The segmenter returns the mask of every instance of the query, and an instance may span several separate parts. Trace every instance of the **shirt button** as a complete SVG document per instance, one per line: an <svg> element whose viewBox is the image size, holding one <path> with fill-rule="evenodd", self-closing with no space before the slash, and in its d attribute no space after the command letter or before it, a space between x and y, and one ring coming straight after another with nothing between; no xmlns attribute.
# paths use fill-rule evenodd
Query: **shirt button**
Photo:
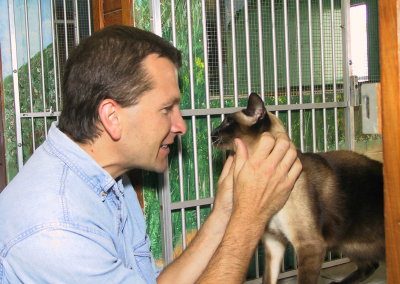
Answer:
<svg viewBox="0 0 400 284"><path fill-rule="evenodd" d="M101 196L103 201L105 200L107 196L107 192L103 191L101 191L100 196Z"/></svg>

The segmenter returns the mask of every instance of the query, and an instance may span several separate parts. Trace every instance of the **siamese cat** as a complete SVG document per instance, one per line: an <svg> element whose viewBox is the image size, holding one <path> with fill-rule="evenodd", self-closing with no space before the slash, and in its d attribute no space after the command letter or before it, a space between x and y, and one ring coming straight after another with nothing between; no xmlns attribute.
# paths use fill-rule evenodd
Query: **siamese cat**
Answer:
<svg viewBox="0 0 400 284"><path fill-rule="evenodd" d="M317 283L321 267L327 250L337 250L341 252L357 265L357 269L340 282L331 283L358 283L369 277L379 267L379 261L384 261L385 251L383 205L383 181L382 164L357 153L349 151L335 151L323 153L302 153L298 150L298 156L303 166L302 172L296 183L286 204L270 221L263 237L263 241L265 252L265 267L263 279L264 284L276 283L285 249L289 241L293 246L296 253L298 269L298 283L305 284ZM268 132L273 135L279 132L286 132L282 122L274 115L267 111L261 98L257 94L253 93L249 96L247 108L231 114L227 114L220 126L213 131L212 136L213 144L220 149L233 150L233 138L239 137L250 147L259 137L262 132Z"/></svg>

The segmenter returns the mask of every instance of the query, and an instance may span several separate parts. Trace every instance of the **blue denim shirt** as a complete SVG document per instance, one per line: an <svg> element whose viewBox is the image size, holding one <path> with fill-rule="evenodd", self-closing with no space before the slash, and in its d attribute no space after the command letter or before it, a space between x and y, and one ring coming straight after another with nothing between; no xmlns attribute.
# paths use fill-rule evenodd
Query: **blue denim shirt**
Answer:
<svg viewBox="0 0 400 284"><path fill-rule="evenodd" d="M19 173L0 195L0 284L11 283L156 283L157 272L150 251L144 218L134 190L126 177L115 180L84 151L53 124L46 141L38 148Z"/></svg>

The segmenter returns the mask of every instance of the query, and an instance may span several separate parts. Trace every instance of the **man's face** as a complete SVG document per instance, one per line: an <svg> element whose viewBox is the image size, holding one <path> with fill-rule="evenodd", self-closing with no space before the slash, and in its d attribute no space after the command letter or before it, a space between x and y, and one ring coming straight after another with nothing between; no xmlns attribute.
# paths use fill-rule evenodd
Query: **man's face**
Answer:
<svg viewBox="0 0 400 284"><path fill-rule="evenodd" d="M176 136L186 133L186 126L181 114L179 106L180 100L180 92L178 84L178 78L176 66L169 59L161 57L157 55L150 55L143 61L143 65L153 85L152 89L146 92L141 96L136 104L130 107L122 108L123 122L122 126L123 136L122 155L126 157L127 168L139 168L158 172L162 172L166 170L168 165L167 158L170 151L169 146L173 143Z"/></svg>

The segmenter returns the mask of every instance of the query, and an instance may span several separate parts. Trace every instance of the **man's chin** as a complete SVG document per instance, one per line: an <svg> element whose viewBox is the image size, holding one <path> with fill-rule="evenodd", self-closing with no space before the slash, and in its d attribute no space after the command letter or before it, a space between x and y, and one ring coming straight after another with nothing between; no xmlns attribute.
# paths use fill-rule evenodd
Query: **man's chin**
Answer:
<svg viewBox="0 0 400 284"><path fill-rule="evenodd" d="M164 164L162 164L154 166L153 168L149 169L148 170L161 174L167 171L168 166L167 162Z"/></svg>

